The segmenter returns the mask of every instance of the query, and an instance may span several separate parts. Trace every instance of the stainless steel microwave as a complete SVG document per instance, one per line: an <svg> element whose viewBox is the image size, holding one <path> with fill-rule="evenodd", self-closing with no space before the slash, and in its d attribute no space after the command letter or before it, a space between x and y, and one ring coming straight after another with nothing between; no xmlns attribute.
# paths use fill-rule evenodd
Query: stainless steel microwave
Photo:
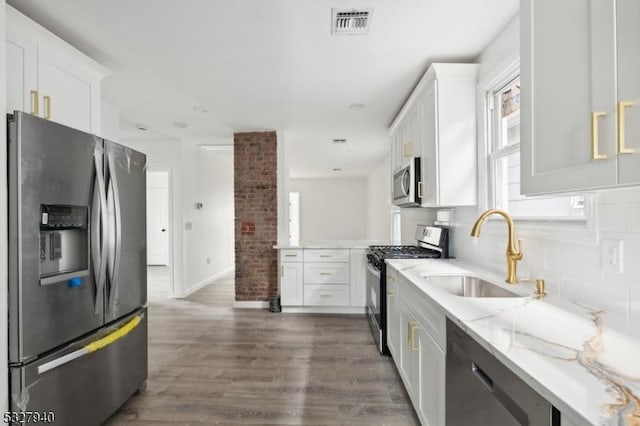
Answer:
<svg viewBox="0 0 640 426"><path fill-rule="evenodd" d="M393 204L404 207L418 207L421 205L420 186L422 185L421 180L420 157L412 157L409 162L394 172L393 177Z"/></svg>

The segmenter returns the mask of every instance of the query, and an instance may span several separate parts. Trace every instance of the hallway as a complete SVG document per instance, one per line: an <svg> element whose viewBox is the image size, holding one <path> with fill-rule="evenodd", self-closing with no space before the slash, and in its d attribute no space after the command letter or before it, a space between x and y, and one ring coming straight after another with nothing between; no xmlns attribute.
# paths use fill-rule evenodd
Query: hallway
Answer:
<svg viewBox="0 0 640 426"><path fill-rule="evenodd" d="M234 294L233 277L229 276L207 286L185 299L154 299L149 302L149 376L147 390L131 399L105 424L109 426L157 425L266 424L309 424L414 425L418 422L391 359L377 354L365 317L330 315L277 314L262 310L244 310L232 308Z"/></svg>

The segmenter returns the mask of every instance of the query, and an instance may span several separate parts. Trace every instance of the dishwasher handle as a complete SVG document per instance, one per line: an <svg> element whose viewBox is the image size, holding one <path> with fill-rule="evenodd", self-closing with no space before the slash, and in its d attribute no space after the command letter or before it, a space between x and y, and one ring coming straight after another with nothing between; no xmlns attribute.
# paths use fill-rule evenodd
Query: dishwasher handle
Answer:
<svg viewBox="0 0 640 426"><path fill-rule="evenodd" d="M494 391L494 385L493 381L475 362L471 362L471 370L472 372L480 382L492 392Z"/></svg>

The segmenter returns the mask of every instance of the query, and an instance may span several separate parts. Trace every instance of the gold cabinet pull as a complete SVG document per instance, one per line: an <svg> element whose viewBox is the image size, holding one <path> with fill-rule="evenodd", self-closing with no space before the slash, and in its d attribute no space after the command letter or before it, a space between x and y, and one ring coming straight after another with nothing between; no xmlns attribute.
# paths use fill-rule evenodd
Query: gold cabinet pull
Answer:
<svg viewBox="0 0 640 426"><path fill-rule="evenodd" d="M404 157L406 158L410 157L412 153L412 149L411 142L405 142L403 145Z"/></svg>
<svg viewBox="0 0 640 426"><path fill-rule="evenodd" d="M51 100L50 96L43 96L44 110L44 118L47 119L51 119Z"/></svg>
<svg viewBox="0 0 640 426"><path fill-rule="evenodd" d="M407 326L408 334L408 343L410 347L413 351L418 351L419 347L415 345L415 333L414 335L415 330L419 327L417 323L414 321L409 321Z"/></svg>
<svg viewBox="0 0 640 426"><path fill-rule="evenodd" d="M591 116L591 138L592 158L595 160L599 160L606 159L608 155L599 153L599 137L598 135L599 131L598 126L598 119L607 115L607 112L593 112Z"/></svg>
<svg viewBox="0 0 640 426"><path fill-rule="evenodd" d="M423 198L424 197L423 190L423 183L424 182L420 181L418 183L418 196L419 198Z"/></svg>
<svg viewBox="0 0 640 426"><path fill-rule="evenodd" d="M387 296L392 297L396 296L395 295L392 291L387 291Z"/></svg>
<svg viewBox="0 0 640 426"><path fill-rule="evenodd" d="M634 106L637 102L629 101L622 101L617 103L617 146L619 154L629 154L634 153L635 150L631 148L627 148L625 145L625 108Z"/></svg>
<svg viewBox="0 0 640 426"><path fill-rule="evenodd" d="M37 116L39 113L39 100L38 91L36 90L32 90L30 91L31 99L31 114Z"/></svg>
<svg viewBox="0 0 640 426"><path fill-rule="evenodd" d="M281 276L284 277L285 273L285 265L282 265L281 268Z"/></svg>

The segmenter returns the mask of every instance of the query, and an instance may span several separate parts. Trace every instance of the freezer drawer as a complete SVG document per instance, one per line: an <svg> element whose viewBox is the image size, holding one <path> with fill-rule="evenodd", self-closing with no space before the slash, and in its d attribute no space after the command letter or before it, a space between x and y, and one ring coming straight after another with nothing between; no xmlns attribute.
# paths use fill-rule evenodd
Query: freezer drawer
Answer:
<svg viewBox="0 0 640 426"><path fill-rule="evenodd" d="M147 314L144 308L98 332L73 344L58 352L21 367L10 368L11 404L11 411L53 412L55 417L54 425L77 426L100 425L108 418L134 393L143 385L147 377ZM56 366L57 361L88 344L106 336L130 322L135 316L142 316L141 321L125 335L104 348Z"/></svg>

